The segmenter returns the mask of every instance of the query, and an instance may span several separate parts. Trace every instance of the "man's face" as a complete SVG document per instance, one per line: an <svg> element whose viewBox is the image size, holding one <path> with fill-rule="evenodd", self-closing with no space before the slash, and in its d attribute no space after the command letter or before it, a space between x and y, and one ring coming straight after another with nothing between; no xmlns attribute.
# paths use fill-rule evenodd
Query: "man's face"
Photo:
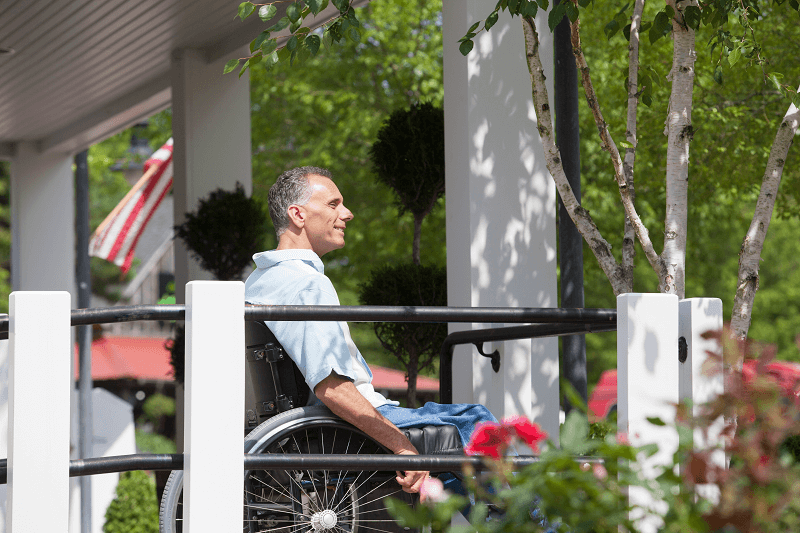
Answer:
<svg viewBox="0 0 800 533"><path fill-rule="evenodd" d="M312 190L312 195L309 201L301 207L305 213L305 219L304 230L314 252L320 257L333 250L342 248L345 244L344 235L346 223L353 218L352 212L344 206L342 195L332 180L322 176L313 175L309 177L309 185Z"/></svg>

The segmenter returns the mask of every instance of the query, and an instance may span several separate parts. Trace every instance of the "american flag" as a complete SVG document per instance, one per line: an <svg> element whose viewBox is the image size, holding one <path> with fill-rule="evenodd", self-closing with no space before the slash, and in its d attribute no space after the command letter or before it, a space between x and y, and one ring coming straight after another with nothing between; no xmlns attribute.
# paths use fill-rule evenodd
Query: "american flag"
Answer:
<svg viewBox="0 0 800 533"><path fill-rule="evenodd" d="M173 174L172 154L173 142L170 137L167 143L154 153L144 164L145 173L96 230L89 244L89 254L112 262L120 267L123 274L127 273L131 266L138 241L151 217L172 186Z"/></svg>

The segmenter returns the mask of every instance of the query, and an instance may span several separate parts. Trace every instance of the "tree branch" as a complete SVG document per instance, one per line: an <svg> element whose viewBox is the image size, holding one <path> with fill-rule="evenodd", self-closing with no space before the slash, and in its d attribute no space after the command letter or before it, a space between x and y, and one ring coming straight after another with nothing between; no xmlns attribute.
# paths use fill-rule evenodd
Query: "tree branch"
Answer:
<svg viewBox="0 0 800 533"><path fill-rule="evenodd" d="M751 224L743 241L740 253L737 287L731 321L731 333L735 337L743 341L747 336L750 324L753 304L759 283L759 264L764 242L770 223L787 156L800 123L800 111L792 104L787 111L779 127L770 152Z"/></svg>
<svg viewBox="0 0 800 533"><path fill-rule="evenodd" d="M604 150L610 154L614 168L615 176L627 218L631 223L647 258L652 267L662 280L665 273L665 266L653 246L647 229L636 212L631 191L629 190L623 169L623 164L618 149L611 136L603 117L591 79L590 71L581 47L579 21L570 24L573 50L577 66L581 75L581 80L589 107L593 114Z"/></svg>
<svg viewBox="0 0 800 533"><path fill-rule="evenodd" d="M623 168L626 184L631 200L635 205L634 171L636 150L638 145L637 132L637 115L639 99L638 84L639 54L640 37L639 33L645 0L635 0L629 40L629 52L628 95L626 139L630 146L626 148ZM635 253L635 229L629 218L626 215L622 251L622 266L630 280L629 292L633 290L633 272Z"/></svg>
<svg viewBox="0 0 800 533"><path fill-rule="evenodd" d="M521 17L525 40L526 56L531 80L533 101L537 120L538 129L544 150L547 167L555 182L557 190L566 209L581 235L588 244L610 282L616 295L624 292L625 286L620 266L613 257L610 244L603 238L588 211L582 208L577 200L565 174L558 149L555 143L553 125L545 81L545 77L540 58L539 41L534 20L530 17Z"/></svg>

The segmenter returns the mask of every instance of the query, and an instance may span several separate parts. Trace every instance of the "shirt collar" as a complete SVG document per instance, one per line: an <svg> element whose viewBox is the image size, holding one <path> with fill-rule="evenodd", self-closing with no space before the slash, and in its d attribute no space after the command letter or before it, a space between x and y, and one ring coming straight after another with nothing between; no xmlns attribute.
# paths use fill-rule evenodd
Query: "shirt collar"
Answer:
<svg viewBox="0 0 800 533"><path fill-rule="evenodd" d="M283 261L300 260L310 265L323 275L324 273L324 266L321 260L317 254L311 250L307 249L287 249L285 250L273 250L257 253L253 255L253 259L259 269L267 269Z"/></svg>

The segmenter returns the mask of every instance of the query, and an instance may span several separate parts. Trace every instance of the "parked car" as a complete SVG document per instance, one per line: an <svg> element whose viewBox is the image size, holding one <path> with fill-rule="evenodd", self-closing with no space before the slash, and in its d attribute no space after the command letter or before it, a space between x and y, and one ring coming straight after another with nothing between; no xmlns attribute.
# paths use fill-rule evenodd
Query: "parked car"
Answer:
<svg viewBox="0 0 800 533"><path fill-rule="evenodd" d="M597 385L590 396L588 403L590 420L594 421L606 418L611 413L617 410L617 370L607 370L602 373ZM765 368L766 373L778 383L788 395L800 396L800 364L793 362L776 360L767 364ZM743 365L743 375L745 380L751 380L756 374L757 360L746 360Z"/></svg>

